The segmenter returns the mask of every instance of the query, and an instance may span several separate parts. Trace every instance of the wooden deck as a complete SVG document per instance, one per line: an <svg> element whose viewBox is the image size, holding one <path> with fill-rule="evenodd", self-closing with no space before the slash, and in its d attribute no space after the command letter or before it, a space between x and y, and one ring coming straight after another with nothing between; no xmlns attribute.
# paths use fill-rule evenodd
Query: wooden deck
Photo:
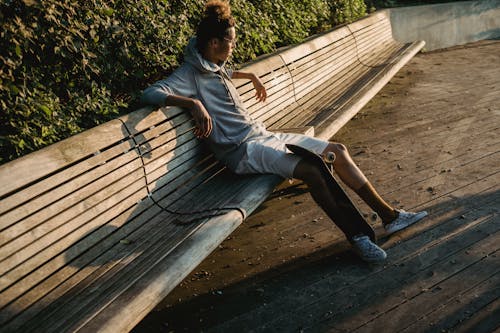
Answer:
<svg viewBox="0 0 500 333"><path fill-rule="evenodd" d="M382 238L380 242L389 255L385 264L371 265L360 262L349 250L349 246L340 233L312 201L302 182L285 183L227 240L209 257L153 312L135 328L134 332L179 332L188 331L229 332L265 331L274 332L330 332L345 331L368 332L491 332L500 329L500 59L500 40L491 40L417 56L353 119L333 139L346 143L358 163L386 199L395 205L409 210L426 209L431 215L420 223L389 238ZM366 206L360 204L365 213L370 214ZM373 221L381 234L380 223Z"/></svg>

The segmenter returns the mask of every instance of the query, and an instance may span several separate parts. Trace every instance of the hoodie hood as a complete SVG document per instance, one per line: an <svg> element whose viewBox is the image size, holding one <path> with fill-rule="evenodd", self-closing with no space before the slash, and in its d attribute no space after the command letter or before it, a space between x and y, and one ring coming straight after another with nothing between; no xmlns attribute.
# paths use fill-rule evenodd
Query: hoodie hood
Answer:
<svg viewBox="0 0 500 333"><path fill-rule="evenodd" d="M199 70L203 72L216 72L220 71L222 66L224 66L225 62L220 65L211 62L203 58L198 49L196 45L197 41L196 37L192 37L188 43L185 49L184 53L184 57L185 61L189 63L195 67Z"/></svg>

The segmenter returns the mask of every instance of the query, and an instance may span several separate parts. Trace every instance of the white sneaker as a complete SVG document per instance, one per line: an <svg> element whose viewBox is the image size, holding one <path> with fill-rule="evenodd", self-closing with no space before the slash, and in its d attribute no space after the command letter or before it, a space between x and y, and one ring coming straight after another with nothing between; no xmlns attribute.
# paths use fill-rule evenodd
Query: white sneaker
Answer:
<svg viewBox="0 0 500 333"><path fill-rule="evenodd" d="M371 240L368 236L364 235L361 235L352 237L352 243L354 252L363 260L367 262L380 262L385 260L387 256L386 252L384 250L374 243Z"/></svg>
<svg viewBox="0 0 500 333"><path fill-rule="evenodd" d="M385 230L386 230L387 234L391 234L407 227L415 223L423 218L429 214L425 211L415 213L411 212L407 212L403 210L398 210L399 214L397 218L392 222L384 226Z"/></svg>

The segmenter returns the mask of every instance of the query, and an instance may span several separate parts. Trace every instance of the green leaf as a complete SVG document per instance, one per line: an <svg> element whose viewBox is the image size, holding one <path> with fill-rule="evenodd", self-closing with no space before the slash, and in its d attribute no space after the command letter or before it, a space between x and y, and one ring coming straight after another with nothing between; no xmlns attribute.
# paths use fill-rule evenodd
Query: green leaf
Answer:
<svg viewBox="0 0 500 333"><path fill-rule="evenodd" d="M19 45L16 45L15 48L15 52L18 57L22 57L22 54L21 49Z"/></svg>
<svg viewBox="0 0 500 333"><path fill-rule="evenodd" d="M50 108L45 105L39 105L39 109L45 113L48 117L51 117L53 112L52 111Z"/></svg>
<svg viewBox="0 0 500 333"><path fill-rule="evenodd" d="M103 13L107 16L112 16L114 12L115 11L111 8L107 8L103 10Z"/></svg>

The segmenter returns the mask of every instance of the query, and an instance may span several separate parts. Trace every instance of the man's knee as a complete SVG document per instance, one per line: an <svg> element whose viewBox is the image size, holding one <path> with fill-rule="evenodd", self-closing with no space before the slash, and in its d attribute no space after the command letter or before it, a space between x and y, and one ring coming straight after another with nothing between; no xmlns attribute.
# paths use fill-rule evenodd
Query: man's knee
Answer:
<svg viewBox="0 0 500 333"><path fill-rule="evenodd" d="M325 150L325 152L333 152L337 155L348 154L348 152L347 148L344 144L340 143L330 142Z"/></svg>
<svg viewBox="0 0 500 333"><path fill-rule="evenodd" d="M327 148L325 149L324 154L329 153L327 152L332 152L335 154L336 158L334 164L335 165L339 165L347 163L349 163L350 159L350 156L347 148L344 144L338 143L333 143L333 142L328 144Z"/></svg>

